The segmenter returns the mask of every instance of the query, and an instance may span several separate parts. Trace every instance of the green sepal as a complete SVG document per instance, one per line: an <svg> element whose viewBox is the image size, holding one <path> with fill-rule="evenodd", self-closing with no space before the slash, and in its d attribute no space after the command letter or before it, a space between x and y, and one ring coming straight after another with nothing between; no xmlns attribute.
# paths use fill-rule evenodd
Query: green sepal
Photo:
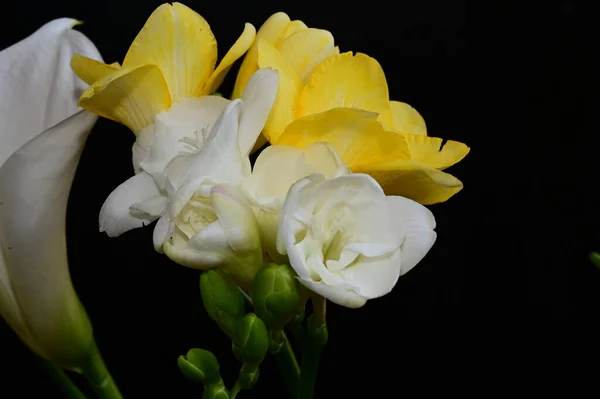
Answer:
<svg viewBox="0 0 600 399"><path fill-rule="evenodd" d="M317 318L315 314L313 314L308 317L307 322L307 328L308 338L312 344L321 349L325 347L327 343L328 339L328 331L327 324Z"/></svg>
<svg viewBox="0 0 600 399"><path fill-rule="evenodd" d="M204 391L202 398L205 399L229 399L230 397L229 393L223 382L222 383L205 386Z"/></svg>
<svg viewBox="0 0 600 399"><path fill-rule="evenodd" d="M269 331L269 344L268 353L275 354L279 353L285 342L285 337L281 329L274 329Z"/></svg>
<svg viewBox="0 0 600 399"><path fill-rule="evenodd" d="M239 372L238 383L240 387L247 390L252 389L258 380L260 373L260 368L256 365L244 364Z"/></svg>

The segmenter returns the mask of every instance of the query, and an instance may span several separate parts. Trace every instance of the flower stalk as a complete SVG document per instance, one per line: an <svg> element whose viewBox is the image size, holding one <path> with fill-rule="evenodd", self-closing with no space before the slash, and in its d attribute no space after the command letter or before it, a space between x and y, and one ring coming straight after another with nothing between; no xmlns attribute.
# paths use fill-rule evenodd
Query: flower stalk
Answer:
<svg viewBox="0 0 600 399"><path fill-rule="evenodd" d="M89 355L84 364L81 371L83 375L87 380L99 399L122 399L122 396L117 387L105 364L95 343L94 343L90 351Z"/></svg>

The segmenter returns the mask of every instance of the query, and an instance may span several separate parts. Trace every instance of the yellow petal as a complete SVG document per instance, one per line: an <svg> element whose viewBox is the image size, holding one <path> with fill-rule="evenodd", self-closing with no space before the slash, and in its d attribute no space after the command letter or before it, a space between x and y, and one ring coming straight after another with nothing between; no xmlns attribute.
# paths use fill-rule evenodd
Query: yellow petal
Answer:
<svg viewBox="0 0 600 399"><path fill-rule="evenodd" d="M448 141L442 146L443 139L419 135L403 135L406 139L411 155L411 159L435 169L443 170L457 163L465 157L470 151L469 147L462 143L454 141Z"/></svg>
<svg viewBox="0 0 600 399"><path fill-rule="evenodd" d="M304 30L309 28L307 26L303 21L299 20L290 21L286 28L282 40L299 31ZM279 42L274 42L273 44L277 45L282 44Z"/></svg>
<svg viewBox="0 0 600 399"><path fill-rule="evenodd" d="M387 84L383 70L376 60L364 54L358 53L354 57L350 51L342 54L332 56L327 58L314 69L309 78L307 84L301 93L297 117L325 111L337 107L347 107L363 109L378 113L381 113L389 109L389 97Z"/></svg>
<svg viewBox="0 0 600 399"><path fill-rule="evenodd" d="M167 86L162 74L156 65L145 65L137 67L123 68L96 81L81 95L77 105L93 113L119 122L127 126L136 134L145 127L154 122L155 115L169 108L171 103Z"/></svg>
<svg viewBox="0 0 600 399"><path fill-rule="evenodd" d="M333 35L329 31L311 28L306 29L302 29L290 35L283 40L279 48L281 54L297 71L305 82L312 70L326 58L335 54L339 54L339 48L335 47Z"/></svg>
<svg viewBox="0 0 600 399"><path fill-rule="evenodd" d="M234 62L236 61L250 48L254 41L256 34L256 28L251 24L246 22L244 30L240 36L221 61L203 88L199 87L201 90L198 95L212 95L219 87Z"/></svg>
<svg viewBox="0 0 600 399"><path fill-rule="evenodd" d="M108 65L96 60L84 56L79 54L74 54L70 62L71 69L74 71L77 76L89 85L109 74L114 72L119 69L118 62L116 67L114 64Z"/></svg>
<svg viewBox="0 0 600 399"><path fill-rule="evenodd" d="M409 160L410 154L404 136L393 132L384 130L380 123L376 121L377 114L363 110L347 108L337 108L317 114L310 115L297 120L290 124L279 138L278 144L285 144L301 148L317 142L326 142L332 145L338 152L343 162L351 168L370 163L391 161L400 159Z"/></svg>
<svg viewBox="0 0 600 399"><path fill-rule="evenodd" d="M400 133L404 133L427 136L427 130L425 122L422 116L410 105L402 102L394 101L390 101L390 109L380 115L380 122L391 129Z"/></svg>
<svg viewBox="0 0 600 399"><path fill-rule="evenodd" d="M286 29L290 21L288 15L282 12L278 12L269 17L257 32L255 42L247 53L243 61L237 76L235 85L231 99L241 98L246 84L250 77L258 68L258 41L263 40L277 47L279 42L283 37Z"/></svg>
<svg viewBox="0 0 600 399"><path fill-rule="evenodd" d="M123 63L123 67L130 67L148 64L155 64L160 68L169 89L173 102L192 96L198 91L198 87L203 87L213 71L217 60L217 45L216 40L206 20L194 11L180 3L160 5L152 14L132 44Z"/></svg>
<svg viewBox="0 0 600 399"><path fill-rule="evenodd" d="M398 160L390 162L378 163L363 166L359 168L353 168L353 172L358 173L367 173L377 180L381 185L387 195L399 195L413 200L425 205L433 204L443 202L447 200L463 188L463 184L453 176L444 172L431 168L413 161Z"/></svg>
<svg viewBox="0 0 600 399"><path fill-rule="evenodd" d="M264 136L272 143L276 143L279 136L290 122L291 123L295 118L298 95L302 87L302 80L291 64L281 56L278 50L266 41L260 40L258 44L258 64L259 68L273 68L279 72L279 86L277 95L263 131Z"/></svg>

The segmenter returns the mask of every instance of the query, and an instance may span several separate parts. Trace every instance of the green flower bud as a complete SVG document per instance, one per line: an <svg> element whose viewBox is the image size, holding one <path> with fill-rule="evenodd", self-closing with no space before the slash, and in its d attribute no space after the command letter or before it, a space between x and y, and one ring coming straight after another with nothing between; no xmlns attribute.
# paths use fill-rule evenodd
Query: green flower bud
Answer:
<svg viewBox="0 0 600 399"><path fill-rule="evenodd" d="M217 384L221 382L219 364L215 356L207 350L197 348L189 350L186 356L180 356L178 359L178 364L180 369L185 376L191 380L199 383L203 383L205 386Z"/></svg>
<svg viewBox="0 0 600 399"><path fill-rule="evenodd" d="M229 399L229 394L226 388L223 383L215 384L216 385L205 386L204 393L202 399Z"/></svg>
<svg viewBox="0 0 600 399"><path fill-rule="evenodd" d="M244 364L241 369L239 374L238 383L242 388L247 390L252 389L258 380L260 374L260 370L258 366L248 364Z"/></svg>
<svg viewBox="0 0 600 399"><path fill-rule="evenodd" d="M204 306L210 318L217 322L219 326L229 337L233 337L236 320L245 314L244 298L238 287L233 283L227 280L216 270L212 270L202 273L200 283L201 294Z"/></svg>
<svg viewBox="0 0 600 399"><path fill-rule="evenodd" d="M327 324L321 321L313 314L308 317L307 322L307 327L308 337L311 343L319 348L324 348L327 343L328 339L328 333Z"/></svg>
<svg viewBox="0 0 600 399"><path fill-rule="evenodd" d="M282 265L270 264L256 275L252 288L252 294L253 302L257 315L271 328L283 328L293 315L297 313L300 299L298 284L294 271L287 265Z"/></svg>
<svg viewBox="0 0 600 399"><path fill-rule="evenodd" d="M263 321L254 314L250 313L242 318L236 323L235 334L233 342L234 352L239 361L245 364L260 364L265 357L269 344L269 338L267 329Z"/></svg>

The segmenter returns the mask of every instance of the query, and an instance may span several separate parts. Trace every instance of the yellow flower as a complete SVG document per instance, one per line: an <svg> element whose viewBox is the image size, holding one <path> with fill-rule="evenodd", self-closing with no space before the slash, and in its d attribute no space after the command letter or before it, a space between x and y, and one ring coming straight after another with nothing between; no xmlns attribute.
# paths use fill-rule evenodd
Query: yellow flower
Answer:
<svg viewBox="0 0 600 399"><path fill-rule="evenodd" d="M247 82L252 74L259 69L259 55L266 51L277 54L282 63L285 63L287 69L293 72L293 76L280 79L280 83L288 86L279 90L278 98L271 113L268 124L278 126L287 125L292 119L290 111L286 105L292 102L292 98L288 97L297 91L296 86L302 85L302 78L308 78L310 73L321 61L332 55L339 54L339 48L334 45L334 39L331 33L325 30L309 28L300 20L291 21L288 15L282 12L277 12L267 19L258 32L254 43L246 55L238 73L233 93L232 98L241 98ZM254 149L260 148L266 141L261 135ZM264 47L269 47L265 51ZM275 63L271 63L276 67Z"/></svg>
<svg viewBox="0 0 600 399"><path fill-rule="evenodd" d="M386 78L382 68L376 60L364 54L348 52L340 54L329 32L308 28L300 21L291 21L285 13L277 13L268 19L260 29L255 42L245 58L237 78L234 96L241 96L246 80L255 69L269 67L279 71L279 92L262 134L271 144L284 144L302 147L316 141L327 141L333 144L344 161L349 164L354 172L369 173L378 180L388 194L404 196L425 204L443 202L462 189L462 182L442 170L460 161L469 151L467 145L450 140L442 147L442 139L428 137L425 122L419 113L408 104L390 100ZM348 153L347 146L357 153ZM332 113L323 113L333 109L339 109ZM296 120L298 124L290 126Z"/></svg>
<svg viewBox="0 0 600 399"><path fill-rule="evenodd" d="M78 105L91 112L124 124L137 134L144 128L154 122L155 115L170 108L174 104L186 98L213 94L221 83L233 63L245 53L252 44L257 33L253 25L246 23L244 31L215 69L217 54L217 43L208 23L204 18L183 4L175 2L171 5L163 4L154 11L130 47L121 66L117 63L108 65L77 54L71 59L71 67L80 78L91 86L80 96Z"/></svg>

